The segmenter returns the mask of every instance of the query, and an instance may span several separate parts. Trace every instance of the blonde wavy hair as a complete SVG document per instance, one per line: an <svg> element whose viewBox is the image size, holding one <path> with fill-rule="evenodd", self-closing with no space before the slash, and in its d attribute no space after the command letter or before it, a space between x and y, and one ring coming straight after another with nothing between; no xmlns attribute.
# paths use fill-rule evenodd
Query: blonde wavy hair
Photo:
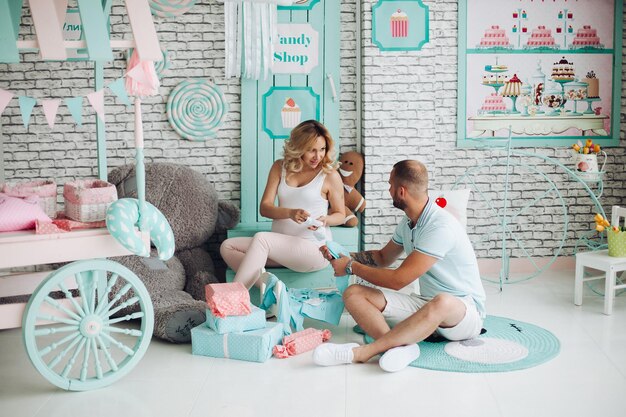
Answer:
<svg viewBox="0 0 626 417"><path fill-rule="evenodd" d="M303 163L301 158L307 150L311 149L318 137L324 138L326 145L326 154L321 162L323 170L327 173L337 168L338 164L335 160L334 140L324 125L315 120L307 120L296 126L291 132L290 137L284 144L284 160L283 165L288 172L300 172L303 168Z"/></svg>

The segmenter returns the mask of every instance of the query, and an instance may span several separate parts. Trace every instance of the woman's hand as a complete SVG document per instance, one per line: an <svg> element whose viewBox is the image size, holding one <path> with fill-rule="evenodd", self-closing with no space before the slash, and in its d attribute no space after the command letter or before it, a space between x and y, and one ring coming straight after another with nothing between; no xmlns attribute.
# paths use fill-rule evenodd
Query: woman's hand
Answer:
<svg viewBox="0 0 626 417"><path fill-rule="evenodd" d="M316 220L321 223L321 224L309 226L308 229L314 231L318 230L321 227L326 227L327 225L326 220L326 216L321 216L316 219Z"/></svg>
<svg viewBox="0 0 626 417"><path fill-rule="evenodd" d="M310 215L308 212L302 209L291 209L289 213L289 218L291 219L295 222L299 224L303 223Z"/></svg>

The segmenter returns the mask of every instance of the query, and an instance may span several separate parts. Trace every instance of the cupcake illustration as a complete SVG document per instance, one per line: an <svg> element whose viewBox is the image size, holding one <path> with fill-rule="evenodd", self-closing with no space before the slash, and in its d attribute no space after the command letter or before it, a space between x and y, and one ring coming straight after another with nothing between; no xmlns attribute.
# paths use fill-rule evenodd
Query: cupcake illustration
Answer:
<svg viewBox="0 0 626 417"><path fill-rule="evenodd" d="M291 98L287 98L286 102L281 111L282 122L282 126L285 128L291 129L299 124L301 119L301 110L297 103Z"/></svg>
<svg viewBox="0 0 626 417"><path fill-rule="evenodd" d="M397 11L391 15L390 21L391 25L391 29L392 37L396 38L401 37L408 37L408 27L409 23L407 14L402 11L401 9L397 9Z"/></svg>

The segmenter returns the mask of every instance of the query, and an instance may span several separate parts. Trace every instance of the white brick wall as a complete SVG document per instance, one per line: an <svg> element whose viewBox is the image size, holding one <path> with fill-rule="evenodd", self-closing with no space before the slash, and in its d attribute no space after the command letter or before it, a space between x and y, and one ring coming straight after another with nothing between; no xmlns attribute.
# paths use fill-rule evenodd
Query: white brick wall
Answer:
<svg viewBox="0 0 626 417"><path fill-rule="evenodd" d="M375 248L387 242L401 213L391 207L386 178L394 162L405 158L422 160L430 169L434 188L448 187L470 167L485 159L485 152L456 148L457 47L457 0L426 1L430 9L430 42L419 52L381 52L371 42L371 7L376 0L363 0L362 25L362 95L363 101L362 124L363 152L366 158L364 194L369 202L363 221L365 248ZM236 201L240 199L240 85L237 79L223 79L224 65L223 5L213 0L200 0L190 12L175 19L155 18L162 45L168 50L171 64L162 81L162 96L145 99L143 109L147 160L184 163L205 174L215 185L222 199ZM2 116L6 175L9 180L54 177L61 184L77 177L96 175L95 154L95 131L93 111L85 107L84 126L76 127L65 106L61 106L55 129L48 129L40 106L36 107L28 130L22 126L17 100L13 100ZM183 79L208 76L221 87L230 105L230 111L217 137L203 142L191 142L180 138L170 127L165 114L165 105L169 91ZM26 54L21 64L0 64L0 88L39 98L67 97L86 93L93 90L93 72L89 63L64 62L44 63L34 54ZM356 0L343 0L341 8L341 134L342 151L354 149L356 134ZM133 109L118 105L110 94L106 103L109 168L132 162ZM626 114L622 112L622 147L610 149L604 193L601 201L606 210L613 204L626 204L624 130ZM586 231L593 210L587 197L560 173L552 170L550 174L566 197L572 231ZM550 254L556 245L550 232L559 228L560 219L551 210L526 221L546 223L545 227L525 232L522 237L535 255ZM113 35L130 37L129 25L120 2L115 1L111 21ZM492 220L485 217L486 210L470 211L470 233L477 237ZM118 59L105 68L107 81L121 76L126 65L119 52ZM537 152L565 162L569 154L566 149L537 148ZM528 182L517 178L513 185L512 204L519 207L523 202L521 188ZM570 230L564 253L572 253L576 235ZM31 33L31 18L24 16L21 34ZM484 182L497 183L501 178L485 175ZM626 104L622 93L622 106Z"/></svg>

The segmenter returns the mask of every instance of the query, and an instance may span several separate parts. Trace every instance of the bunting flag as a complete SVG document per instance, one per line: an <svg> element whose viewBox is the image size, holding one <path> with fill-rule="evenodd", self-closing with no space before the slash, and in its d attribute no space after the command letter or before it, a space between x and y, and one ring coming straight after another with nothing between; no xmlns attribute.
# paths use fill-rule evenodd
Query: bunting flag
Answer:
<svg viewBox="0 0 626 417"><path fill-rule="evenodd" d="M30 116L31 118L32 111L37 101L33 98L24 96L18 96L19 104L22 117L24 126L26 128L28 127Z"/></svg>
<svg viewBox="0 0 626 417"><path fill-rule="evenodd" d="M76 123L80 126L82 126L82 110L83 96L78 97L66 98L65 103L71 114Z"/></svg>
<svg viewBox="0 0 626 417"><path fill-rule="evenodd" d="M105 122L104 103L104 97L103 90L98 90L87 95L87 99L96 112L98 116L103 123Z"/></svg>
<svg viewBox="0 0 626 417"><path fill-rule="evenodd" d="M0 90L0 114L2 114L8 104L14 96L14 94L8 91L1 89Z"/></svg>
<svg viewBox="0 0 626 417"><path fill-rule="evenodd" d="M42 100L42 104L45 117L50 128L53 128L55 123L55 117L56 117L60 101L59 99L45 99L47 100Z"/></svg>
<svg viewBox="0 0 626 417"><path fill-rule="evenodd" d="M137 66L122 77L105 86L110 89L123 105L132 105L126 89L125 77L127 76L133 83L146 89L150 88L154 89L159 87L159 82L152 79L141 66ZM41 99L44 114L48 124L51 128L55 126L55 121L59 106L63 100L69 110L74 121L82 127L83 96L60 99ZM28 128L33 109L37 103L37 99L26 96L18 96L20 111L22 116L24 127ZM94 109L101 121L105 122L104 95L104 88L86 95L88 101ZM15 95L11 92L0 88L0 116L2 114Z"/></svg>
<svg viewBox="0 0 626 417"><path fill-rule="evenodd" d="M120 78L106 86L118 97L118 98L123 104L127 105L131 105L131 103L124 85L124 78ZM0 112L1 114L1 109Z"/></svg>

